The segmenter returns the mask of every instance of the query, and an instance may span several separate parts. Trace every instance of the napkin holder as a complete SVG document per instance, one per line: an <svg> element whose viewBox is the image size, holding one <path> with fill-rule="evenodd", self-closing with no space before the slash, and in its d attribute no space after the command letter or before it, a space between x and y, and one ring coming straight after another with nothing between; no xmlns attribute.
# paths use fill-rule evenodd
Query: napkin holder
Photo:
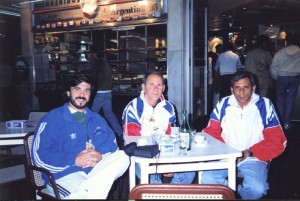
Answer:
<svg viewBox="0 0 300 201"><path fill-rule="evenodd" d="M9 120L11 121L6 121L6 127L9 128L20 128L27 127L28 125L28 120Z"/></svg>
<svg viewBox="0 0 300 201"><path fill-rule="evenodd" d="M161 153L174 153L175 151L175 149L174 144L165 142L163 142L159 144L159 149Z"/></svg>

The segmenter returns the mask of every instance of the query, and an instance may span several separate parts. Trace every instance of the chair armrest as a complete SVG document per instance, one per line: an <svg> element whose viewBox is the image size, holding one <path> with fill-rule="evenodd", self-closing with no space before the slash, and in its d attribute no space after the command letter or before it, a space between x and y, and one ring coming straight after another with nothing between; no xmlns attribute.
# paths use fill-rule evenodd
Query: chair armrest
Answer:
<svg viewBox="0 0 300 201"><path fill-rule="evenodd" d="M47 176L49 180L54 193L56 198L60 199L60 196L58 190L57 185L53 176L51 172L47 170L47 169L31 165L28 166L29 171L33 170L36 171L43 173ZM31 175L34 177L30 179L33 179L37 187L36 182L34 175ZM34 174L33 171L32 174ZM39 187L40 189L40 186Z"/></svg>

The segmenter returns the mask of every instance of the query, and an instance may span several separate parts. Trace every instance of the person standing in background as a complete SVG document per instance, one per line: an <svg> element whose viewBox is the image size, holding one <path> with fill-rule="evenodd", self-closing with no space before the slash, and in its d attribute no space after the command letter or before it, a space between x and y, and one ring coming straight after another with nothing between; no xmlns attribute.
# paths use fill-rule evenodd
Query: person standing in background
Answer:
<svg viewBox="0 0 300 201"><path fill-rule="evenodd" d="M257 89L258 94L264 97L268 97L268 92L270 84L270 73L269 68L272 61L272 59L271 55L269 51L270 41L269 37L266 35L259 35L257 39L256 47L247 52L245 62L245 68L246 70L252 72L255 76L256 74L258 81L257 85L258 87L258 91Z"/></svg>
<svg viewBox="0 0 300 201"><path fill-rule="evenodd" d="M123 133L122 128L112 109L112 70L110 66L106 60L101 57L100 58L99 51L94 47L91 48L93 54L93 58L94 62L92 71L93 73L95 84L96 84L97 92L93 100L93 102L91 108L92 111L99 113L100 110L103 109L104 116L120 141L123 137Z"/></svg>
<svg viewBox="0 0 300 201"><path fill-rule="evenodd" d="M208 66L208 100L207 104L208 112L211 112L213 108L214 89L213 86L213 76L212 59L214 59L210 56L212 56L216 53L212 52L208 52L212 54L210 55L208 55L208 60L207 64L208 62L207 68Z"/></svg>
<svg viewBox="0 0 300 201"><path fill-rule="evenodd" d="M21 119L28 119L29 115L29 114L32 110L33 90L33 89L30 82L30 72L29 67L27 62L23 56L18 56L16 59L16 65L14 69L13 75L13 79L14 87L16 92L17 108L18 113L16 117L16 118Z"/></svg>
<svg viewBox="0 0 300 201"><path fill-rule="evenodd" d="M287 47L281 49L275 54L271 64L270 70L272 78L276 80L276 103L277 109L283 125L286 130L292 128L291 120L293 111L294 104L297 96L299 82L300 72L300 55L299 40L296 35L292 34L287 34L286 39Z"/></svg>
<svg viewBox="0 0 300 201"><path fill-rule="evenodd" d="M215 46L216 52L217 53L211 52L213 51L208 52L208 58L211 58L208 63L209 73L211 75L211 79L209 82L209 93L208 97L209 102L208 107L208 111L209 113L212 112L214 106L215 106L219 99L219 95L221 84L220 78L220 74L219 70L217 71L215 71L214 67L215 67L219 54L223 52L223 46L222 44L218 44Z"/></svg>
<svg viewBox="0 0 300 201"><path fill-rule="evenodd" d="M219 99L223 98L223 97L231 95L230 86L231 88L231 81L233 74L237 72L237 70L242 68L243 67L240 60L239 56L235 53L233 52L234 48L233 44L229 43L226 48L224 52L219 55L216 64L214 68L217 73L218 69L220 72L220 79L221 83L220 90L220 94Z"/></svg>

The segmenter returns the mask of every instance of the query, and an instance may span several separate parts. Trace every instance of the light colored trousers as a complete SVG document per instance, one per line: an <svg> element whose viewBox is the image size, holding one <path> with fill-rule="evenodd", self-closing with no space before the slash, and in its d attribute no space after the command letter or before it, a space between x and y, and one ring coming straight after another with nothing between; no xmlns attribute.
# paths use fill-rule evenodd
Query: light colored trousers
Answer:
<svg viewBox="0 0 300 201"><path fill-rule="evenodd" d="M55 181L56 183L71 193L69 196L65 197L60 193L62 199L106 199L109 192L113 183L118 177L122 176L129 166L130 162L129 158L123 150L119 150L111 154L104 155L101 161L93 168L91 172L87 174L82 171L70 174L61 178ZM51 186L47 186L48 191L53 193Z"/></svg>
<svg viewBox="0 0 300 201"><path fill-rule="evenodd" d="M171 184L191 184L193 181L195 176L195 172L177 172L173 174L173 177L170 183ZM151 174L150 177L150 182L148 183L155 184L162 184L161 177L160 179L161 175L159 174ZM138 163L136 166L136 174L139 179L140 179L141 175L140 165Z"/></svg>
<svg viewBox="0 0 300 201"><path fill-rule="evenodd" d="M268 174L268 163L256 160L245 160L238 164L238 174L244 177L243 184L238 186L238 192L242 199L260 199L264 194L265 196L269 187L267 180ZM219 184L228 185L226 178L228 175L228 170L211 170L209 171L203 171L201 183L204 184Z"/></svg>

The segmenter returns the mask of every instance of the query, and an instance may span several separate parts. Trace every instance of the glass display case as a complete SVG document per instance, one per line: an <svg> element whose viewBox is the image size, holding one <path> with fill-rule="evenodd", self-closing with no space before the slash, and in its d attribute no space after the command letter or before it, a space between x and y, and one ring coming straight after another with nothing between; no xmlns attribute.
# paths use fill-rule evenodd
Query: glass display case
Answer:
<svg viewBox="0 0 300 201"><path fill-rule="evenodd" d="M103 53L113 70L113 82L114 86L113 91L114 94L131 94L136 95L141 90L140 87L144 75L148 70L153 69L159 70L166 75L167 69L167 58L166 51L167 53L166 34L166 24L156 24L154 25L131 26L119 27L106 31L106 38L107 38Z"/></svg>
<svg viewBox="0 0 300 201"><path fill-rule="evenodd" d="M58 33L36 34L34 40L35 56L34 63L35 61L36 81L37 83L42 82L49 82L69 79L69 77L78 74L90 74L91 65L92 63L90 55L91 54L90 47L92 44L92 31L82 31L80 32L68 32Z"/></svg>
<svg viewBox="0 0 300 201"><path fill-rule="evenodd" d="M90 30L38 33L34 33L34 55L35 77L37 95L43 96L53 92L56 97L62 94L64 89L65 83L73 76L79 74L91 75L93 63L91 56L91 52L92 46L98 52L107 60L111 67L113 72L112 78L113 82L113 95L137 96L141 90L141 84L145 73L151 69L156 69L161 71L166 77L167 69L167 40L166 36L167 32L167 28L166 23L151 24L130 26L113 27Z"/></svg>

